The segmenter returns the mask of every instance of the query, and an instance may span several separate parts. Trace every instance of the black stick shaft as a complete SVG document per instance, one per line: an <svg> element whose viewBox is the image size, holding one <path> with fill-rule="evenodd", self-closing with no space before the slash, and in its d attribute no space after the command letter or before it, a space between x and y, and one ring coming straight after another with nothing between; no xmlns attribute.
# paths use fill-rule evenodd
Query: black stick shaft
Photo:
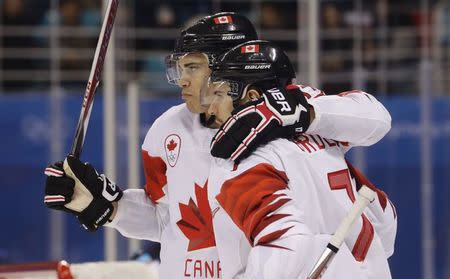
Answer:
<svg viewBox="0 0 450 279"><path fill-rule="evenodd" d="M92 110L94 95L99 84L109 43L111 36L117 11L119 2L119 0L110 0L102 26L93 61L89 78L84 96L81 110L74 139L71 150L71 154L77 158L80 157L89 122L91 110Z"/></svg>

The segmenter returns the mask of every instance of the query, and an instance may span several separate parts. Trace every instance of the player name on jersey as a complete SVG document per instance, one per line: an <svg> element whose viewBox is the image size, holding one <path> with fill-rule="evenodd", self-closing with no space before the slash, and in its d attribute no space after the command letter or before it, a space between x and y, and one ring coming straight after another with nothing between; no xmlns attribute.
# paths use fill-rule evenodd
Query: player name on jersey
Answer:
<svg viewBox="0 0 450 279"><path fill-rule="evenodd" d="M340 147L342 146L347 147L348 143L322 138L321 136L317 135L312 135L302 134L292 141L303 151L309 153L317 152L326 148L329 148L337 146Z"/></svg>

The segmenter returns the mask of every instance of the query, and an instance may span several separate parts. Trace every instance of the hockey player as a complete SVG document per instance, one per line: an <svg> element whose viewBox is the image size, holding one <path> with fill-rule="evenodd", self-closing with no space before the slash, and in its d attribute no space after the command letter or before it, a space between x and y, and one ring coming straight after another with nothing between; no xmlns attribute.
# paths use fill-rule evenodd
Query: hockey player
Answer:
<svg viewBox="0 0 450 279"><path fill-rule="evenodd" d="M211 163L210 146L211 139L217 130L205 127L213 127L218 123L206 113L208 107L200 101L199 95L201 86L209 75L212 58L216 57L222 52L244 41L256 38L255 30L246 18L233 13L222 13L204 18L182 32L178 41L174 52L167 60L169 81L178 85L185 103L171 108L156 120L148 132L142 146L142 155L146 181L145 189L122 191L103 175L98 175L93 167L69 156L61 163L46 168L47 178L45 204L51 208L68 211L76 215L82 225L92 231L105 224L116 229L122 234L128 237L157 241L161 243L161 255L160 278L222 278L222 268L216 251L212 217L214 213L209 204L207 179ZM355 135L352 126L362 122L366 125L373 127L369 134L377 133L377 137L382 138L390 126L381 132L378 128L380 120L390 116L385 110L375 116L370 113L359 115L347 106L342 114L354 119L355 123L347 122L349 126L341 128L340 134L348 133L353 135L345 140L352 142ZM368 112L379 111L376 103L369 102L374 105ZM331 125L332 119L325 117L324 125ZM358 138L368 137L367 130L362 130L364 135L358 134ZM329 99L331 104L347 99L342 98L337 100ZM353 102L350 107L360 106L359 102ZM320 119L316 119L316 126L321 127Z"/></svg>
<svg viewBox="0 0 450 279"><path fill-rule="evenodd" d="M209 180L209 192L211 207L214 211L213 221L217 247L223 270L223 278L306 278L313 266L354 201L358 189L364 184L377 192L377 199L369 205L345 241L323 278L391 278L387 259L393 252L397 221L394 208L383 191L378 189L355 168L346 162L344 155L349 148L349 144L306 133L289 140L278 139L260 147L237 165L231 161L217 158L212 165ZM278 100L270 105L281 106L288 111L297 109L279 96L279 90L294 74L291 64L285 53L268 41L250 41L237 46L219 58L214 64L209 86L201 92L210 102L209 113L216 116L216 122L223 123L213 142L225 136L226 126L236 119L228 120L234 107L256 99L237 113L258 116L257 120L250 118L246 120L264 123L290 121L291 115L276 115L261 108L260 98ZM371 95L361 91L353 91L345 94L357 100L368 99L376 102ZM291 84L290 87L304 88ZM248 49L256 50L249 53Z"/></svg>

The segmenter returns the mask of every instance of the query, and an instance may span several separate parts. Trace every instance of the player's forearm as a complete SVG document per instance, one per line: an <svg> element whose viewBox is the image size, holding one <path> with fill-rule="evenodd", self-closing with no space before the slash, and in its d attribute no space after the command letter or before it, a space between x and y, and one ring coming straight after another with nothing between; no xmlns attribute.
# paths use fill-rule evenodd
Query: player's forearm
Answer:
<svg viewBox="0 0 450 279"><path fill-rule="evenodd" d="M364 212L369 220L372 224L377 234L380 238L387 257L392 256L394 249L394 244L396 235L397 221L397 217L396 210L394 205L385 192L380 189L376 186L357 168L348 161L347 162L350 172L355 179L357 186L361 187L363 185L367 186L376 193L374 201L367 206Z"/></svg>
<svg viewBox="0 0 450 279"><path fill-rule="evenodd" d="M309 100L310 104L314 107L314 119L306 133L317 134L323 137L340 141L347 142L353 145L364 146L368 146L377 142L384 137L391 127L391 118L389 113L382 104L369 94L365 93L354 93L343 96L324 96Z"/></svg>
<svg viewBox="0 0 450 279"><path fill-rule="evenodd" d="M124 190L123 198L119 202L115 204L115 208L111 222L106 224L106 226L114 228L118 230L123 235L130 238L142 239L156 241L160 240L162 218L160 211L163 209L158 209L147 197L144 191L145 190L135 189Z"/></svg>
<svg viewBox="0 0 450 279"><path fill-rule="evenodd" d="M375 201L369 204L365 212L368 218L372 224L377 234L380 238L384 250L387 258L393 254L394 250L397 228L397 216L394 205L392 203L388 198L385 203L380 203L377 196L377 198Z"/></svg>
<svg viewBox="0 0 450 279"><path fill-rule="evenodd" d="M297 236L281 241L277 241L277 244L281 244L283 247L288 245L288 249L274 247L262 246L256 246L252 248L248 258L245 274L242 278L250 279L263 278L299 278L298 274L301 273L302 268L306 270L303 252L300 246L301 244L305 244L302 236ZM303 248L309 248L307 245Z"/></svg>

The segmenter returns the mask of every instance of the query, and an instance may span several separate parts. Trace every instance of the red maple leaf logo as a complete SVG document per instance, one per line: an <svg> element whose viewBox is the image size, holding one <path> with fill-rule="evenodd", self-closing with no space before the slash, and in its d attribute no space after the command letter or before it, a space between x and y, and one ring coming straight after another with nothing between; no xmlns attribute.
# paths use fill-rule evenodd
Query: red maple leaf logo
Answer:
<svg viewBox="0 0 450 279"><path fill-rule="evenodd" d="M168 145L167 143L167 148L169 151L173 151L177 146L177 143L172 139L169 143Z"/></svg>
<svg viewBox="0 0 450 279"><path fill-rule="evenodd" d="M180 210L182 219L177 222L178 227L189 240L188 251L192 251L215 246L215 240L212 219L212 212L208 201L207 182L203 188L196 184L195 185L195 193L198 205L196 205L192 198L190 198L188 204L179 203Z"/></svg>

